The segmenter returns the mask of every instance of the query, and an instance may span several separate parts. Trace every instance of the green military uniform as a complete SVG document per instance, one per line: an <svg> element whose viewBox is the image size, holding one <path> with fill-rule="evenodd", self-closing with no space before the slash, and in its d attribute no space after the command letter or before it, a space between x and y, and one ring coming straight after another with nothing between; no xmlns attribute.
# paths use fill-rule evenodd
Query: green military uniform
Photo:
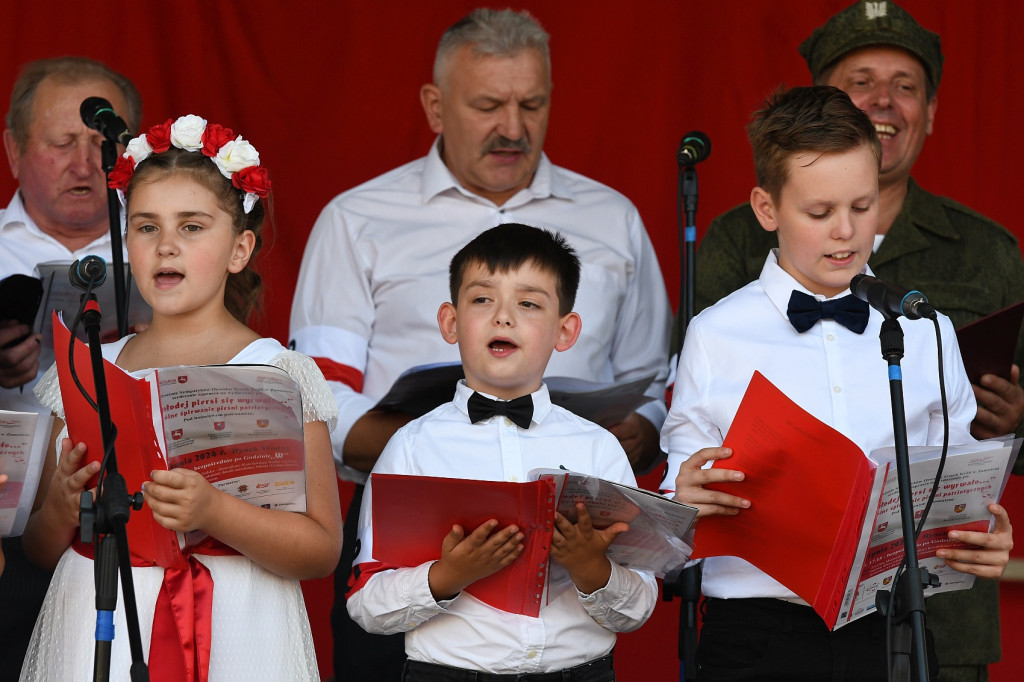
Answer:
<svg viewBox="0 0 1024 682"><path fill-rule="evenodd" d="M878 279L923 292L938 310L948 315L957 327L1024 299L1024 263L1015 237L997 223L949 199L926 192L910 179L905 204L876 252L869 258L869 265ZM979 679L962 675L946 666L978 666L1000 660L1000 652L997 581L977 579L972 590L941 594L927 599L927 622L934 633L942 680ZM698 312L758 277L770 249L778 247L776 233L763 230L748 203L726 212L711 223L697 250L695 304ZM678 352L682 338L681 321L677 318L673 338L673 355ZM1018 339L1015 362L1024 368L1024 336ZM1014 473L1024 473L1024 457L1017 458Z"/></svg>

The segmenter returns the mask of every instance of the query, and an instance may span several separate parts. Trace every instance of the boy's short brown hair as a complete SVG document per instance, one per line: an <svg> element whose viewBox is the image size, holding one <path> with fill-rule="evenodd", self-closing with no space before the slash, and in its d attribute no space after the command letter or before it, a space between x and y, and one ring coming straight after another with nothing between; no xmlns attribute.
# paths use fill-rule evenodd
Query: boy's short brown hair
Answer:
<svg viewBox="0 0 1024 682"><path fill-rule="evenodd" d="M758 184L777 202L788 176L788 159L797 153L836 153L850 151L863 145L869 148L881 165L881 147L873 124L867 115L857 107L843 90L830 86L811 86L788 89L781 88L768 98L763 109L756 112L746 129L753 151L755 170Z"/></svg>

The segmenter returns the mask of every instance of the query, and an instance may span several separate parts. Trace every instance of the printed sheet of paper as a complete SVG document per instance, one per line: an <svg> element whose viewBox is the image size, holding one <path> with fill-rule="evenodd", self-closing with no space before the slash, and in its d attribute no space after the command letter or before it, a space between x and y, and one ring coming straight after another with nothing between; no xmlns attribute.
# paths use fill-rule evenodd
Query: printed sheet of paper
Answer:
<svg viewBox="0 0 1024 682"><path fill-rule="evenodd" d="M47 448L52 422L52 415L29 412L15 412L0 410L0 474L8 475L8 481L0 490L0 537L18 536L22 533L32 508L44 460L48 453Z"/></svg>
<svg viewBox="0 0 1024 682"><path fill-rule="evenodd" d="M692 537L691 528L697 514L697 509L651 492L593 476L553 469L534 469L529 474L530 479L549 479L555 482L559 513L574 523L577 518L575 503L584 502L596 528L605 528L619 521L628 523L631 529L618 535L608 549L607 554L611 561L628 568L651 571L663 576L683 567L692 552Z"/></svg>
<svg viewBox="0 0 1024 682"><path fill-rule="evenodd" d="M157 433L171 469L184 466L199 472L216 487L244 500L268 508L303 512L305 507L304 448L301 397L297 385L283 370L267 365L226 365L216 366L165 368L153 372L159 388L154 414L163 414L163 431Z"/></svg>
<svg viewBox="0 0 1024 682"><path fill-rule="evenodd" d="M45 368L54 363L52 313L62 312L66 324L70 326L80 305L81 296L84 292L71 284L68 275L71 262L49 262L38 264L36 268L43 286L43 294L34 326L43 335L40 359L40 366ZM108 279L94 291L102 312L101 329L101 342L114 342L118 337L117 318L113 276L108 262ZM129 301L128 320L130 327L140 323L149 323L152 318L152 310L142 297L132 279L127 276ZM84 330L79 328L79 339L87 341ZM129 273L127 263L124 270Z"/></svg>
<svg viewBox="0 0 1024 682"><path fill-rule="evenodd" d="M972 587L975 577L952 570L936 554L937 549L963 547L963 543L950 540L947 533L952 529L988 532L992 520L987 505L1000 499L1020 444L1008 439L950 447L937 493L917 543L919 565L939 578L940 586L925 589L925 596ZM903 529L900 511L898 484L893 450L889 448L871 453L887 471L877 504L868 512L873 513L873 522L866 523L861 543L866 549L859 552L853 570L857 585L848 587L837 626L871 612L875 607L875 595L879 589L889 589L898 566L904 555ZM933 485L941 451L940 447L911 447L911 471L915 524L919 520Z"/></svg>

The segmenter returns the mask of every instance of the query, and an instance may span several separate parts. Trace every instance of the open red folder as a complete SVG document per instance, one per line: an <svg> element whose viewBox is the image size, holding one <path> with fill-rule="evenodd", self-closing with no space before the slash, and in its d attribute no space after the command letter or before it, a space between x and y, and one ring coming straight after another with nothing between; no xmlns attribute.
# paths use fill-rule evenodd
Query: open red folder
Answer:
<svg viewBox="0 0 1024 682"><path fill-rule="evenodd" d="M440 557L441 540L457 522L468 533L489 519L498 519L500 528L515 523L524 533L524 553L507 567L467 587L468 592L485 603L505 611L536 617L546 600L549 572L549 547L556 510L575 523L577 502L584 503L596 528L605 528L619 521L629 523L629 530L619 534L607 550L609 560L625 567L662 575L681 567L690 556L691 527L698 509L641 489L592 476L564 470L532 469L527 483L372 473L373 556L376 561L401 566L416 566Z"/></svg>
<svg viewBox="0 0 1024 682"><path fill-rule="evenodd" d="M891 447L865 455L856 444L797 405L759 373L755 371L724 443L734 454L720 465L747 474L743 482L707 485L751 500L752 505L735 516L710 516L699 521L694 538L694 557L733 556L745 559L807 601L832 629L869 613L873 607L872 592L889 584L903 555L896 468ZM1000 497L1021 442L1011 437L950 448L936 500L917 545L921 565L940 577L942 586L926 590L925 595L972 586L973 578L949 569L934 553L938 548L964 546L947 538L950 529L988 530L991 518L986 506ZM940 448L911 448L911 473L917 519L920 515L934 480ZM828 467L820 466L827 456Z"/></svg>
<svg viewBox="0 0 1024 682"><path fill-rule="evenodd" d="M384 474L372 474L373 524L373 556L376 561L402 566L415 566L439 558L441 541L456 522L468 533L490 519L498 519L499 529L515 523L524 534L522 555L507 567L470 585L466 591L481 601L501 610L537 617L543 601L548 572L548 558L556 501L556 486L552 480L540 480L523 483Z"/></svg>
<svg viewBox="0 0 1024 682"><path fill-rule="evenodd" d="M104 359L104 371L112 420L117 430L115 442L118 471L124 477L129 494L139 491L152 471L187 467L200 473L218 489L262 507L305 512L304 446L300 389L282 369L261 365L230 365L155 369L137 378ZM198 531L180 535L156 523L147 504L133 512L127 524L129 547L135 558L168 568L185 568L183 548L211 548L220 544ZM69 330L56 315L53 323L58 375L69 436L75 442L87 443L86 461L102 460L102 437L98 414L74 383L68 361ZM96 398L89 347L76 338L73 352L75 372L88 394Z"/></svg>

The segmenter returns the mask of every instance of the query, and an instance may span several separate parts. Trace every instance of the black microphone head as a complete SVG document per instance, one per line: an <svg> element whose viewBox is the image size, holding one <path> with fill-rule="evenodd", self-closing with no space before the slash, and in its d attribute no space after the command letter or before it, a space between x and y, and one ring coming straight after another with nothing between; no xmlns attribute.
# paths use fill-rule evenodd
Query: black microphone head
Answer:
<svg viewBox="0 0 1024 682"><path fill-rule="evenodd" d="M123 119L117 115L109 101L101 97L89 97L84 100L80 106L80 113L83 123L88 127L100 133L107 139L114 143L126 145L132 137L127 125Z"/></svg>
<svg viewBox="0 0 1024 682"><path fill-rule="evenodd" d="M90 255L76 261L69 267L69 280L76 287L87 290L102 285L106 279L106 263L100 256Z"/></svg>
<svg viewBox="0 0 1024 682"><path fill-rule="evenodd" d="M711 149L711 142L707 135L699 131L690 131L683 136L677 154L677 160L680 166L691 166L704 160L710 155Z"/></svg>
<svg viewBox="0 0 1024 682"><path fill-rule="evenodd" d="M863 297L860 293L866 280L870 279L868 275L862 273L854 276L851 280L849 288L854 295L863 299Z"/></svg>
<svg viewBox="0 0 1024 682"><path fill-rule="evenodd" d="M101 97L88 97L80 104L80 114L84 124L88 127L99 130L97 126L102 125L97 119L98 115L105 110L115 115L111 102Z"/></svg>

